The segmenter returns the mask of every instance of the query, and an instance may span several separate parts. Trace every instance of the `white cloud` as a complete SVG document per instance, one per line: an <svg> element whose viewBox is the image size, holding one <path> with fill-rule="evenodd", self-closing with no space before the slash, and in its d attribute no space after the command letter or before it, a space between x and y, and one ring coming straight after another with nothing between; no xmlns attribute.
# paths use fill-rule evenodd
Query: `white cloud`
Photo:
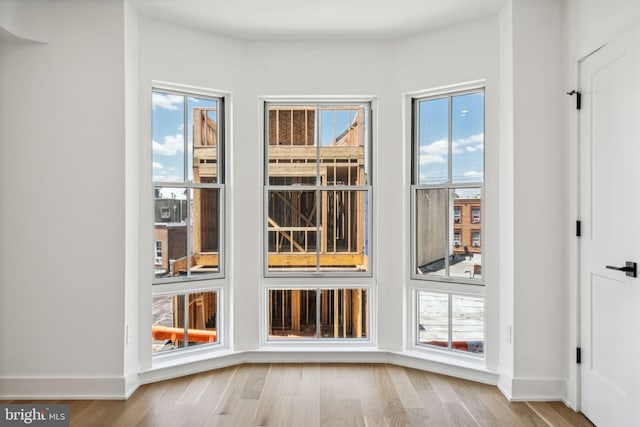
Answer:
<svg viewBox="0 0 640 427"><path fill-rule="evenodd" d="M173 111L177 110L183 103L183 98L182 96L167 94L155 93L155 91L152 95L152 103L153 109L158 108L167 109L165 110Z"/></svg>
<svg viewBox="0 0 640 427"><path fill-rule="evenodd" d="M163 170L164 168L164 167L161 163L155 162L153 162L152 165L153 169L156 170Z"/></svg>
<svg viewBox="0 0 640 427"><path fill-rule="evenodd" d="M428 145L421 146L419 151L420 157L420 165L424 165L438 163L445 163L447 158L448 150L448 142L445 140L438 140Z"/></svg>
<svg viewBox="0 0 640 427"><path fill-rule="evenodd" d="M464 176L467 178L476 178L480 179L483 178L483 172L473 171L468 171L464 173Z"/></svg>
<svg viewBox="0 0 640 427"><path fill-rule="evenodd" d="M172 156L179 152L184 152L184 136L181 134L174 135L166 135L162 144L154 140L152 143L153 153L156 154L166 156Z"/></svg>

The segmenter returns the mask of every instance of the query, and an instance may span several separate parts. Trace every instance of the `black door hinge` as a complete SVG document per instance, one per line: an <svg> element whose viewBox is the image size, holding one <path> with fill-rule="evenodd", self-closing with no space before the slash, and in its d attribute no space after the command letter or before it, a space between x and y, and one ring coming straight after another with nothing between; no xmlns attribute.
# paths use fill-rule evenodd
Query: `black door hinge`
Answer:
<svg viewBox="0 0 640 427"><path fill-rule="evenodd" d="M566 93L568 95L576 95L576 109L579 110L581 109L581 92L574 90L571 91Z"/></svg>
<svg viewBox="0 0 640 427"><path fill-rule="evenodd" d="M576 362L577 364L581 364L581 348L579 347L577 347L576 352Z"/></svg>
<svg viewBox="0 0 640 427"><path fill-rule="evenodd" d="M578 220L576 222L576 235L577 237L581 237L581 222L582 221Z"/></svg>

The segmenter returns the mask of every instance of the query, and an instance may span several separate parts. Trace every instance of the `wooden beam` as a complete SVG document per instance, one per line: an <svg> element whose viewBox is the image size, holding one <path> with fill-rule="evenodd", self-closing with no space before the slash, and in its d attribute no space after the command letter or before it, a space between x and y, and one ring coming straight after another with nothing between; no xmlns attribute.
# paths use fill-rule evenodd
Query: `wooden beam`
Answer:
<svg viewBox="0 0 640 427"><path fill-rule="evenodd" d="M269 253L268 258L268 264L270 267L274 266L291 267L315 267L317 259L316 253ZM362 254L336 254L320 254L320 267L348 267L361 266L365 269L369 260Z"/></svg>
<svg viewBox="0 0 640 427"><path fill-rule="evenodd" d="M288 240L293 246L301 252L304 252L304 248L300 245L293 239L291 235L281 229L281 227L270 218L268 218L268 222L272 225L273 229Z"/></svg>

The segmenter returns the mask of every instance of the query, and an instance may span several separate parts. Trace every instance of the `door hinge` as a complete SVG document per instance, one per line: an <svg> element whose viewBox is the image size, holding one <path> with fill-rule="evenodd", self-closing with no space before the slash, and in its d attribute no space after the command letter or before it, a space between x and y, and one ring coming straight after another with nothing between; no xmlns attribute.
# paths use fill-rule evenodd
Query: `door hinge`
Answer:
<svg viewBox="0 0 640 427"><path fill-rule="evenodd" d="M577 364L581 364L581 349L582 348L578 347L576 349L576 362Z"/></svg>
<svg viewBox="0 0 640 427"><path fill-rule="evenodd" d="M581 222L582 221L578 220L576 222L576 235L577 237L581 237Z"/></svg>
<svg viewBox="0 0 640 427"><path fill-rule="evenodd" d="M574 90L571 91L566 93L568 95L573 96L571 95L576 95L576 109L579 110L581 109L581 92Z"/></svg>

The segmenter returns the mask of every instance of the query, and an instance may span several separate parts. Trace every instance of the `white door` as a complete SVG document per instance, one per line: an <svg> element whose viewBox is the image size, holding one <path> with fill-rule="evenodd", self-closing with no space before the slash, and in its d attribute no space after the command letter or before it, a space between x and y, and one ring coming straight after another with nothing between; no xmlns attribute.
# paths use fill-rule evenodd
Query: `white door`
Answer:
<svg viewBox="0 0 640 427"><path fill-rule="evenodd" d="M636 26L586 58L580 63L580 83L582 95L582 109L579 114L580 126L580 213L582 224L580 275L582 365L581 370L581 409L598 427L615 426L640 426L640 278L629 277L626 272L612 269L625 266L625 262L640 263L640 24Z"/></svg>

